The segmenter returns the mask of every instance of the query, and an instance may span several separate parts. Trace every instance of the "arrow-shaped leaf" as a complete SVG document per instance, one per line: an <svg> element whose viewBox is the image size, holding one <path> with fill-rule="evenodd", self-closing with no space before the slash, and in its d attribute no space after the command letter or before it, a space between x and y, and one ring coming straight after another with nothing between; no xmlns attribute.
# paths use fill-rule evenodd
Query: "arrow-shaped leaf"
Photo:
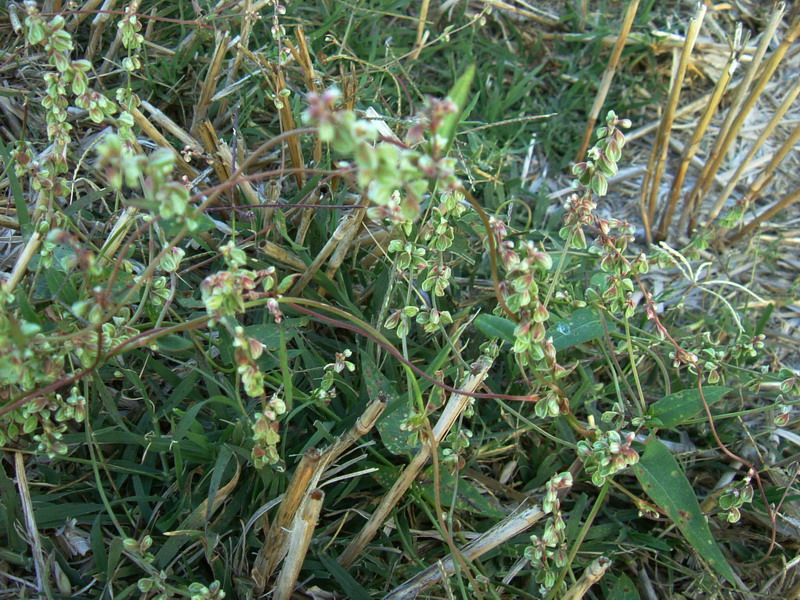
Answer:
<svg viewBox="0 0 800 600"><path fill-rule="evenodd" d="M691 419L703 409L703 402L698 389L690 388L669 395L651 405L648 412L652 418L651 425L662 428L672 428ZM708 404L712 404L724 396L731 388L723 386L703 386L703 396Z"/></svg>
<svg viewBox="0 0 800 600"><path fill-rule="evenodd" d="M700 557L708 563L711 568L732 584L735 584L733 571L718 546L710 530L705 516L702 512L691 485L675 459L666 446L652 437L646 444L645 450L638 464L634 465L633 469L643 489L658 507L662 509L676 525L686 539L694 548Z"/></svg>

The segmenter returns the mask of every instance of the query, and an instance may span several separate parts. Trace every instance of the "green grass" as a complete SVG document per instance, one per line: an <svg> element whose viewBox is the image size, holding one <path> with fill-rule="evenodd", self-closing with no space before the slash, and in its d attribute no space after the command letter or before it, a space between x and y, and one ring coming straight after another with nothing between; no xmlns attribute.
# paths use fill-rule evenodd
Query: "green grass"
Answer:
<svg viewBox="0 0 800 600"><path fill-rule="evenodd" d="M14 96L2 140L2 213L17 223L2 268L9 276L0 298L0 436L0 598L222 598L259 598L252 571L265 575L268 593L289 568L276 557L268 574L262 560L303 524L293 517L311 510L300 461L330 447L346 449L311 479L325 494L307 552L296 548L299 592L317 589L346 598L382 598L441 559L453 573L421 593L430 598L559 598L579 588L586 569L599 556L613 561L595 584L575 597L615 600L650 597L786 598L797 588L792 570L797 495L789 409L797 400L796 355L784 347L795 271L764 284L757 276L782 260L781 244L742 245L732 254L706 248L702 234L673 252L630 240L611 223L617 249L598 230L600 217L634 220L636 197L614 184L585 228L565 225L563 202L547 196L566 185L611 48L600 39L617 31L620 2L594 2L584 23L579 2L551 3L561 20L556 28L463 1L428 15L429 44L413 60L419 7L399 0L348 3L324 0L286 5L285 16L263 7L232 77L236 46L224 56L214 93L245 79L207 107L218 140L239 152L233 165L213 154L193 159L192 208L204 203L205 213L165 214L164 198L185 207L180 170L158 171L153 140L137 123L132 129L148 160L124 163L96 136L104 127L126 132L115 112L96 123L73 109L66 170L39 178L22 168L21 140L43 164L47 159L46 50L2 27L5 61L25 66L8 74L10 87L27 92L27 105ZM443 209L445 177L431 183L416 215L402 226L360 212L368 203L365 160L338 138L317 147L318 129L285 138L256 158L256 149L283 133L271 70L280 59L296 126L309 103L306 67L281 55L270 30L276 18L296 49L295 27L305 29L318 91L337 85L360 117L371 106L403 141L431 97L460 96L453 84L475 64L475 80L462 79L461 115L450 153L469 196ZM148 34L141 69L120 70L124 47L100 77L121 16L113 13L98 46L88 84L112 100L119 88L150 102L202 148L203 138L191 125L220 32L240 35L244 21L231 6L200 21L189 2L143 2L138 9ZM638 41L626 47L605 107L640 126L656 118L669 90L670 56ZM686 6L642 1L633 31L685 31ZM469 555L469 543L496 535L508 514L546 501L554 514L535 519L480 556ZM209 277L258 279L228 315L209 315ZM391 487L408 476L408 485L353 561L338 562ZM402 266L403 242L424 249L431 266L451 269L450 283L438 297L425 282L432 274ZM507 242L523 257L547 254L530 268L504 262L485 217L505 221ZM518 349L524 326L542 322L555 360L538 355L540 342ZM234 209L225 175L243 166L261 206L248 207L248 191L238 182ZM501 291L524 276L536 284L530 310ZM299 294L293 287L326 248L347 250L337 269L328 255ZM72 59L83 58L92 35L91 14L73 33ZM621 446L638 458L611 473L597 460ZM186 143L145 108L138 109L179 154ZM355 234L329 246L345 215L364 219ZM630 281L633 307L627 315L609 273ZM471 384L472 400L447 422L448 401ZM68 193L39 193L39 182L63 177ZM405 338L386 319L410 306ZM290 145L302 151L305 185L297 184ZM115 188L110 177L123 166L133 171L132 185ZM303 206L318 201L306 235L301 235ZM108 238L120 218L131 219L116 246ZM555 528L556 541L543 558L534 549ZM361 413L380 404L384 411L373 427ZM621 167L645 151L629 145L622 150ZM432 308L451 316L426 332ZM573 485L555 489L554 476L570 471ZM184 252L176 269L167 268L172 246ZM416 149L438 158L430 138ZM415 455L428 451L417 472L409 469ZM754 464L759 476L746 480L745 460ZM298 509L284 511L299 484ZM548 305L543 318L531 315L538 302ZM725 518L733 508L743 514L735 525ZM337 120L335 137L350 131ZM585 229L589 248L576 243Z"/></svg>

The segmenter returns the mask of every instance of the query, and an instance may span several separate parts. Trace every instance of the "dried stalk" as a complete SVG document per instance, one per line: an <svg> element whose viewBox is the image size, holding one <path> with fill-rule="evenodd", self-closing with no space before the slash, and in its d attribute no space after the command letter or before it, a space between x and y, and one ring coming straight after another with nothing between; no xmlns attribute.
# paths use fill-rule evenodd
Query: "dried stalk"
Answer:
<svg viewBox="0 0 800 600"><path fill-rule="evenodd" d="M244 56L243 48L247 48L252 30L253 19L247 17L252 9L252 0L242 0L241 7L240 29L237 43L236 44L236 52L229 66L226 78L226 87L233 85L236 81L238 71ZM224 98L219 107L218 113L218 118L228 112L228 99Z"/></svg>
<svg viewBox="0 0 800 600"><path fill-rule="evenodd" d="M179 126L161 111L146 100L142 99L140 105L147 110L154 122L169 133L177 138L185 145L198 154L202 154L203 149L200 143L193 137Z"/></svg>
<svg viewBox="0 0 800 600"><path fill-rule="evenodd" d="M795 145L800 139L800 126L798 124L787 139L773 156L768 165L764 168L763 172L759 175L750 187L745 196L745 201L749 204L759 197L768 184L770 183L778 167L783 161L790 151L793 151Z"/></svg>
<svg viewBox="0 0 800 600"><path fill-rule="evenodd" d="M302 169L306 166L305 165L299 140L299 136L291 136L286 140L292 165L297 170L294 174L298 189L302 189L306 183ZM295 129L295 122L289 101L285 98L280 101L279 115L282 132L291 131ZM276 96L280 97L281 91L288 88L284 77L283 72L279 66L273 65L272 67Z"/></svg>
<svg viewBox="0 0 800 600"><path fill-rule="evenodd" d="M779 46L772 54L754 87L734 121L728 134L722 145L722 151L716 159L714 166L715 172L719 167L725 154L731 145L742 126L747 116L760 96L788 50L800 34L800 20L798 20L784 38ZM717 218L724 204L725 197L721 195L714 204L708 216L708 221L712 221Z"/></svg>
<svg viewBox="0 0 800 600"><path fill-rule="evenodd" d="M366 208L358 208L353 211L352 218L344 237L329 259L326 271L326 276L332 280L353 244L353 241L358 231L366 213Z"/></svg>
<svg viewBox="0 0 800 600"><path fill-rule="evenodd" d="M299 296L302 291L316 274L328 258L344 240L351 238L354 233L353 229L357 230L363 215L351 214L358 211L353 211L343 218L330 238L314 260L308 267L301 278L294 285L289 294L291 296Z"/></svg>
<svg viewBox="0 0 800 600"><path fill-rule="evenodd" d="M700 143L703 138L735 71L738 67L741 54L742 26L738 24L734 38L734 46L731 52L702 115L683 154L671 187L669 202L662 218L658 234L659 239L666 238L667 232L671 224L681 193L684 181L691 161L697 153ZM688 196L684 203L684 207L679 224L679 229L683 229L688 218L688 212L692 210L688 203Z"/></svg>
<svg viewBox="0 0 800 600"><path fill-rule="evenodd" d="M427 20L427 16L430 4L430 0L422 0L416 35L416 38L413 50L409 58L413 61L417 60L424 44L425 27Z"/></svg>
<svg viewBox="0 0 800 600"><path fill-rule="evenodd" d="M295 58L302 67L305 81L307 87L311 92L318 93L318 83L321 83L315 71L303 27L298 25L295 30L295 36L297 43L296 51L291 44L287 44L295 56ZM317 136L315 140L313 156L315 166L320 165L322 154L322 142Z"/></svg>
<svg viewBox="0 0 800 600"><path fill-rule="evenodd" d="M310 448L302 457L288 486L274 521L271 525L265 541L256 558L251 574L258 592L263 591L267 581L285 554L289 528L294 519L301 502L305 496L321 455L316 449Z"/></svg>
<svg viewBox="0 0 800 600"><path fill-rule="evenodd" d="M377 398L370 402L352 428L338 438L321 453L320 459L315 467L315 471L311 478L309 487L317 487L325 472L333 463L357 441L374 427L386 407L387 397L383 394L379 394Z"/></svg>
<svg viewBox="0 0 800 600"><path fill-rule="evenodd" d="M24 516L27 539L31 547L31 552L36 574L37 590L41 597L49 599L53 598L53 593L51 587L49 569L45 561L45 556L37 526L25 468L24 455L20 452L15 452L15 471L20 498L20 502Z"/></svg>
<svg viewBox="0 0 800 600"><path fill-rule="evenodd" d="M729 197L742 174L758 151L772 134L785 115L789 108L800 93L800 79L796 79L794 85L785 96L781 104L775 111L772 117L761 133L756 141L746 155L741 161L736 170L730 178L719 198L716 203L723 206Z"/></svg>
<svg viewBox="0 0 800 600"><path fill-rule="evenodd" d="M598 582L604 575L611 565L611 561L607 558L601 556L594 560L584 571L581 577L567 592L562 600L581 600L592 585Z"/></svg>
<svg viewBox="0 0 800 600"><path fill-rule="evenodd" d="M194 133L196 128L205 120L210 106L211 100L216 88L223 61L227 52L230 38L230 33L227 31L217 31L215 42L215 49L207 72L205 76L199 97L194 107L194 112L190 129Z"/></svg>
<svg viewBox="0 0 800 600"><path fill-rule="evenodd" d="M459 550L465 561L469 562L476 559L525 531L544 517L544 513L539 505L526 508L521 508ZM425 589L437 583L445 576L449 576L455 572L455 564L453 558L449 556L430 566L405 582L386 595L382 600L409 600L415 598Z"/></svg>
<svg viewBox="0 0 800 600"><path fill-rule="evenodd" d="M381 525L416 478L442 440L450 431L452 427L467 405L470 397L459 394L452 394L432 431L432 438L425 440L421 448L404 470L392 487L383 497L371 517L340 556L338 561L345 569L360 555L375 535ZM483 382L492 363L488 359L482 358L475 364L472 372L462 384L461 389L472 392Z"/></svg>
<svg viewBox="0 0 800 600"><path fill-rule="evenodd" d="M281 246L266 240L259 240L256 244L257 249L271 259L281 263L290 267L297 272L302 272L306 270L306 264L297 256Z"/></svg>
<svg viewBox="0 0 800 600"><path fill-rule="evenodd" d="M93 62L94 56L98 49L107 23L111 18L111 13L104 11L109 11L113 10L116 4L117 0L105 0L99 12L92 21L90 37L86 53L84 58L90 62ZM75 27L81 21L73 22Z"/></svg>
<svg viewBox="0 0 800 600"><path fill-rule="evenodd" d="M175 163L181 171L193 180L197 178L198 173L190 164L186 162L178 151L174 149L168 140L164 137L138 108L134 108L131 112L135 122L150 139L151 139L159 146L171 150L175 158Z"/></svg>
<svg viewBox="0 0 800 600"><path fill-rule="evenodd" d="M6 292L11 293L19 283L27 269L28 265L37 251L42 240L38 231L34 231L17 259L13 270L6 283Z"/></svg>
<svg viewBox="0 0 800 600"><path fill-rule="evenodd" d="M590 112L589 119L581 146L575 158L576 163L582 160L589 146L596 122L605 101L616 71L622 51L624 47L639 5L639 0L630 0L622 25L621 29L607 66Z"/></svg>
<svg viewBox="0 0 800 600"><path fill-rule="evenodd" d="M20 226L17 220L5 215L0 214L0 228L12 229L19 232Z"/></svg>
<svg viewBox="0 0 800 600"><path fill-rule="evenodd" d="M558 16L535 7L521 1L519 3L524 5L526 9L522 9L500 0L480 0L484 4L505 11L518 16L527 18L533 21L553 27L558 26L560 19Z"/></svg>
<svg viewBox="0 0 800 600"><path fill-rule="evenodd" d="M272 598L276 600L289 600L291 596L313 535L314 530L318 521L324 498L324 493L319 489L314 489L309 494L293 523L288 545L288 552L281 571L277 579Z"/></svg>
<svg viewBox="0 0 800 600"><path fill-rule="evenodd" d="M252 574L259 591L263 590L269 577L283 558L289 559L296 533L293 526L290 537L287 531L288 523L294 521L296 527L299 516L298 509L307 505L315 491L307 492L317 487L326 469L361 437L371 430L386 407L386 398L382 395L369 403L353 427L322 452L312 449L306 452L297 468L287 489L275 520L271 527L264 545L258 555Z"/></svg>
<svg viewBox="0 0 800 600"><path fill-rule="evenodd" d="M723 146L724 142L732 128L733 123L743 104L748 90L754 79L769 45L785 12L785 5L781 2L773 13L760 41L752 60L734 97L725 119L720 129L714 144L706 160L706 167L698 177L694 187L688 197L687 204L694 208L689 222L690 228L693 228L702 200L710 187L712 178L717 172L724 155Z"/></svg>
<svg viewBox="0 0 800 600"><path fill-rule="evenodd" d="M705 16L706 8L705 4L699 4L695 15L690 22L684 47L672 83L666 106L659 128L642 187L641 210L648 242L652 242L652 234L651 225L655 219L657 198L669 148L670 133L684 80L694 46Z"/></svg>
<svg viewBox="0 0 800 600"><path fill-rule="evenodd" d="M193 133L201 140L206 153L212 160L211 165L219 182L225 182L230 181L231 177L231 165L229 161L227 165L220 157L219 150L221 143L211 122L206 118L192 126ZM230 205L235 205L234 199L234 187L228 187L223 192L227 197Z"/></svg>
<svg viewBox="0 0 800 600"><path fill-rule="evenodd" d="M799 201L800 201L800 188L798 188L759 214L737 232L729 237L727 241L732 244L748 235L762 223L784 209Z"/></svg>
<svg viewBox="0 0 800 600"><path fill-rule="evenodd" d="M112 260L120 246L123 240L125 235L133 224L138 211L137 207L128 206L115 224L100 252L100 257L108 261Z"/></svg>
<svg viewBox="0 0 800 600"><path fill-rule="evenodd" d="M11 27L15 35L19 36L23 36L23 27L19 17L17 6L13 3L8 3L8 16Z"/></svg>

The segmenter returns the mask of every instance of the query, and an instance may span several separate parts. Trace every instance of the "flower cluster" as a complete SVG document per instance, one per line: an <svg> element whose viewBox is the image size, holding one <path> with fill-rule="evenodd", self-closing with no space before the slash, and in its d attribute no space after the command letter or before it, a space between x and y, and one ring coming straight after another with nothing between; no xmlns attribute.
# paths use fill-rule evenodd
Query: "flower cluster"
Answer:
<svg viewBox="0 0 800 600"><path fill-rule="evenodd" d="M75 106L88 111L89 118L97 124L116 113L117 107L103 95L89 89L87 73L93 65L85 60L71 60L70 55L73 48L72 35L67 31L65 18L58 14L48 21L43 18L33 0L26 0L25 9L27 16L25 20L26 38L29 45L42 47L50 64L55 70L44 74L46 91L41 103L46 110L47 134L50 145L40 157L36 157L30 144L23 141L19 142L14 153L17 175L28 174L32 179L32 189L58 196L66 195L66 183L59 176L68 170L67 158L73 127L67 120L71 92Z"/></svg>
<svg viewBox="0 0 800 600"><path fill-rule="evenodd" d="M206 277L200 285L200 292L208 314L212 318L211 325L225 317L232 317L243 313L245 298L249 296L255 297L259 294L255 290L260 285L266 295L276 289L279 294L287 290L294 279L286 278L278 285L274 267L256 271L242 268L248 260L242 248L237 248L233 242L228 242L220 250L228 266L228 271L219 271ZM280 323L282 316L275 298L269 298L275 302L267 305L275 317L276 322Z"/></svg>
<svg viewBox="0 0 800 600"><path fill-rule="evenodd" d="M566 526L562 516L559 495L563 491L571 488L573 482L571 473L564 472L554 475L548 482L542 504L542 509L544 513L549 515L541 536L535 535L530 536L531 544L525 548L525 557L536 569L536 582L540 584L540 593L545 596L555 584L557 574L556 570L565 566L567 561L567 551L565 533Z"/></svg>
<svg viewBox="0 0 800 600"><path fill-rule="evenodd" d="M599 487L605 483L606 479L630 466L639 462L639 454L630 446L636 434L630 432L623 438L619 432L613 430L606 432L600 432L594 442L584 440L578 441L578 455L583 462L586 472L591 474L593 484Z"/></svg>
<svg viewBox="0 0 800 600"><path fill-rule="evenodd" d="M738 522L741 516L740 508L745 504L752 502L754 491L751 481L754 476L754 471L750 469L742 481L729 485L717 499L718 504L721 510L718 516L722 519L726 520L731 523Z"/></svg>
<svg viewBox="0 0 800 600"><path fill-rule="evenodd" d="M377 206L368 215L374 219L386 218L413 221L419 216L421 203L432 182L441 190L455 190L459 186L455 173L455 159L443 155L446 143L435 134L445 114L451 114L458 109L452 101L429 100L423 119L410 131L410 144L381 138L377 126L369 120L358 119L353 111L335 109L341 93L337 88L331 88L320 95L308 94L308 107L303 114L303 122L317 126L320 140L329 143L337 153L353 157L356 169L356 179L368 199ZM426 132L433 138L428 152L412 148L413 144L422 141Z"/></svg>
<svg viewBox="0 0 800 600"><path fill-rule="evenodd" d="M251 454L251 458L256 469L260 469L267 465L274 465L280 461L280 456L277 449L277 445L280 441L278 417L286 412L285 402L276 393L267 404L266 410L255 414L252 426L252 437L254 444Z"/></svg>

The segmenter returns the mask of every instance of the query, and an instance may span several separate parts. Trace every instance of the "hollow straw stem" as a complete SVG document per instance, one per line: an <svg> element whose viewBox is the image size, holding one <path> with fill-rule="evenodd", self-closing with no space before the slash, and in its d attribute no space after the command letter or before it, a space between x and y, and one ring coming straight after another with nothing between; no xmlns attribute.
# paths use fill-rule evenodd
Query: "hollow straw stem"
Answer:
<svg viewBox="0 0 800 600"><path fill-rule="evenodd" d="M594 560L584 571L581 577L567 592L562 600L581 600L590 588L602 578L611 565L611 560L602 556Z"/></svg>
<svg viewBox="0 0 800 600"><path fill-rule="evenodd" d="M703 138L725 92L739 64L740 48L734 48L731 52L713 91L710 99L707 103L690 141L686 146L671 187L669 202L661 220L657 237L665 240L681 194L683 184L691 161L696 154ZM687 199L684 203L684 207L679 224L679 229L683 228L688 217ZM737 38L740 38L741 26L737 26Z"/></svg>
<svg viewBox="0 0 800 600"><path fill-rule="evenodd" d="M689 25L684 46L673 79L664 113L656 136L656 140L648 164L648 168L642 190L641 207L648 242L652 242L652 224L655 218L657 198L669 148L669 138L677 107L682 87L693 49L701 28L706 12L706 5L698 4L696 12Z"/></svg>
<svg viewBox="0 0 800 600"><path fill-rule="evenodd" d="M276 600L286 600L290 599L306 555L320 514L324 499L324 493L319 489L315 489L310 492L293 522L289 538L287 555L280 573L277 579L274 592L272 597Z"/></svg>
<svg viewBox="0 0 800 600"><path fill-rule="evenodd" d="M589 118L580 149L576 155L575 162L582 161L589 146L596 122L605 101L617 68L621 54L624 48L639 5L639 0L630 0L619 35L617 39L590 112Z"/></svg>
<svg viewBox="0 0 800 600"><path fill-rule="evenodd" d="M688 224L693 229L703 198L708 190L721 162L723 144L731 129L735 119L745 101L748 90L755 78L769 45L772 40L785 12L785 5L781 2L773 12L767 25L751 62L743 77L742 81L737 89L722 125L706 160L706 167L701 173L688 197L687 206L694 207Z"/></svg>
<svg viewBox="0 0 800 600"><path fill-rule="evenodd" d="M283 500L280 505L275 519L271 525L265 541L256 558L252 572L252 577L259 592L263 590L267 581L278 564L286 554L289 528L306 493L315 470L315 466L320 460L320 453L314 448L309 448L302 457L288 486Z"/></svg>
<svg viewBox="0 0 800 600"><path fill-rule="evenodd" d="M353 563L374 537L380 527L416 478L440 443L449 432L468 404L469 396L462 394L452 394L432 431L432 436L424 440L420 449L395 482L389 491L385 494L369 519L338 559L339 564L346 568ZM483 357L476 365L474 371L468 375L461 387L467 391L472 392L484 381L492 362Z"/></svg>
<svg viewBox="0 0 800 600"><path fill-rule="evenodd" d="M794 84L784 98L781 104L775 111L772 117L759 136L747 154L741 161L735 172L730 178L719 198L716 203L723 206L729 197L742 174L758 151L772 134L800 93L800 78L796 78Z"/></svg>

